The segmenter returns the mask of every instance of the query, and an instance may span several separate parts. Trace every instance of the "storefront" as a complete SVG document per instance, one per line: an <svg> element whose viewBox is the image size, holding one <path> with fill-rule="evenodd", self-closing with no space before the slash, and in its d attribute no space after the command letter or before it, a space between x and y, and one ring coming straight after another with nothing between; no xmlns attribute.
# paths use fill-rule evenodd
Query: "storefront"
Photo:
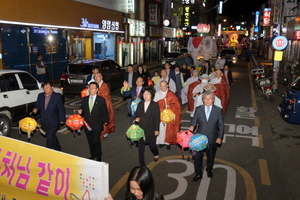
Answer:
<svg viewBox="0 0 300 200"><path fill-rule="evenodd" d="M121 62L120 51L117 47L117 40L123 32L122 13L120 12L111 10L78 2L69 2L60 1L54 6L52 0L47 0L43 1L43 6L38 3L33 3L29 0L24 0L18 6L7 3L3 3L0 10L4 17L0 20L0 26L1 30L0 37L0 68L15 69L25 70L36 76L36 62L38 53L43 54L48 66L48 76L50 80L58 80L63 69L67 63L75 59L84 58L92 59L93 58L103 59L105 58L115 60L120 63ZM25 13L44 13L44 15L31 15ZM59 8L68 8L61 12ZM74 10L80 10L80 12L74 12ZM13 13L8 11L14 9ZM25 16L20 18L17 16Z"/></svg>
<svg viewBox="0 0 300 200"><path fill-rule="evenodd" d="M122 64L125 66L129 64L140 64L144 63L144 50L145 30L145 22L143 21L131 19L126 19L129 24L129 37L128 41L124 40L122 42L123 60Z"/></svg>
<svg viewBox="0 0 300 200"><path fill-rule="evenodd" d="M163 30L164 50L165 48L168 52L177 51L179 50L179 45L177 35L177 29L175 28L164 27Z"/></svg>
<svg viewBox="0 0 300 200"><path fill-rule="evenodd" d="M162 45L163 29L159 27L151 26L150 25L149 31L149 35L150 37L146 39L147 43L146 44L146 49L145 51L149 52L149 61L152 61L161 60L163 51Z"/></svg>

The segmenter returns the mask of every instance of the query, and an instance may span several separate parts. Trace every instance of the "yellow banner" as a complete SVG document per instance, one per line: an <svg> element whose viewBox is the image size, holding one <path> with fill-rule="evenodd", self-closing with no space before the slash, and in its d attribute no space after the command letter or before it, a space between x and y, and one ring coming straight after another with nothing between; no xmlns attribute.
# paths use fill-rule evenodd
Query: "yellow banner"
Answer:
<svg viewBox="0 0 300 200"><path fill-rule="evenodd" d="M275 51L274 60L277 61L282 61L283 53L283 51Z"/></svg>
<svg viewBox="0 0 300 200"><path fill-rule="evenodd" d="M35 145L10 138L0 136L0 199L9 199L26 200L30 199L47 200L53 199L74 200L93 200L102 200L108 196L109 189L108 174L108 164L103 162L99 162L74 156Z"/></svg>

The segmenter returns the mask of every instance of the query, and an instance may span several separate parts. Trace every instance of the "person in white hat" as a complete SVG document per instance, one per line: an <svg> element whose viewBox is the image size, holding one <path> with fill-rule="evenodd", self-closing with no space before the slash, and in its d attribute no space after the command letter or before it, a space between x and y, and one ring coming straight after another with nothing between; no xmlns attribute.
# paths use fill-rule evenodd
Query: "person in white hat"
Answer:
<svg viewBox="0 0 300 200"><path fill-rule="evenodd" d="M195 111L197 107L203 105L202 97L202 93L201 95L198 95L195 99L194 109L192 113L190 115L192 118L194 115ZM210 91L212 92L216 91L216 87L211 83L207 83L203 88L204 92L206 91ZM219 106L217 107L223 108L221 102L221 100L216 96L215 95L214 105Z"/></svg>
<svg viewBox="0 0 300 200"><path fill-rule="evenodd" d="M194 88L193 93L193 95L194 101L196 97L202 93L203 93L203 88L209 81L209 76L206 74L204 74L200 76L199 77L201 81L201 83Z"/></svg>

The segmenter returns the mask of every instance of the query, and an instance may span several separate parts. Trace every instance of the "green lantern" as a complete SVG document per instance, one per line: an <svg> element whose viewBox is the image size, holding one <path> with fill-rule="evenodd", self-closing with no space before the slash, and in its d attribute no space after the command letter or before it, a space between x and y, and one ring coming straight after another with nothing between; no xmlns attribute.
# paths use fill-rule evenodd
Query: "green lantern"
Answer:
<svg viewBox="0 0 300 200"><path fill-rule="evenodd" d="M142 138L144 138L144 130L137 125L136 124L132 124L134 125L131 125L128 129L126 133L127 137L132 141L138 141Z"/></svg>

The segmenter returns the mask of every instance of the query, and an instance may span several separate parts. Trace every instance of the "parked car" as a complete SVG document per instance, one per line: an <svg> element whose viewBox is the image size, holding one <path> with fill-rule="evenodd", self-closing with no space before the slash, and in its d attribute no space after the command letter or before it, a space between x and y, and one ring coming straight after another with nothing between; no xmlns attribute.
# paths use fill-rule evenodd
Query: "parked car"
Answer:
<svg viewBox="0 0 300 200"><path fill-rule="evenodd" d="M79 59L73 61L66 66L61 75L61 87L63 90L64 94L70 94L79 95L82 90L86 87L86 83L87 77L92 73L92 69L95 65L99 68L99 72L101 72L103 77L103 81L107 83L111 89L116 89L121 87L123 82L125 70L119 65L115 61L108 59Z"/></svg>
<svg viewBox="0 0 300 200"><path fill-rule="evenodd" d="M29 115L32 111L36 102L38 94L44 92L42 87L42 83L39 83L32 75L25 71L17 70L0 70L0 135L9 136L11 132L11 128L12 124ZM59 88L54 88L54 91L62 94L62 90Z"/></svg>
<svg viewBox="0 0 300 200"><path fill-rule="evenodd" d="M232 63L236 63L236 62L238 59L238 55L235 49L233 48L224 48L226 49L222 49L220 52L219 56L224 55L225 55L225 57L227 61L227 62Z"/></svg>
<svg viewBox="0 0 300 200"><path fill-rule="evenodd" d="M296 124L300 124L300 76L298 76L294 82L292 82L285 92L282 97L282 100L278 108L279 111L281 116L286 122Z"/></svg>
<svg viewBox="0 0 300 200"><path fill-rule="evenodd" d="M166 53L162 59L161 64L163 65L167 62L171 62L169 63L173 66L176 65L177 60L179 60L178 57L180 55L182 55L182 53L177 51L175 52L168 52L167 55Z"/></svg>
<svg viewBox="0 0 300 200"><path fill-rule="evenodd" d="M189 53L187 48L180 48L179 51L184 55L188 54Z"/></svg>

